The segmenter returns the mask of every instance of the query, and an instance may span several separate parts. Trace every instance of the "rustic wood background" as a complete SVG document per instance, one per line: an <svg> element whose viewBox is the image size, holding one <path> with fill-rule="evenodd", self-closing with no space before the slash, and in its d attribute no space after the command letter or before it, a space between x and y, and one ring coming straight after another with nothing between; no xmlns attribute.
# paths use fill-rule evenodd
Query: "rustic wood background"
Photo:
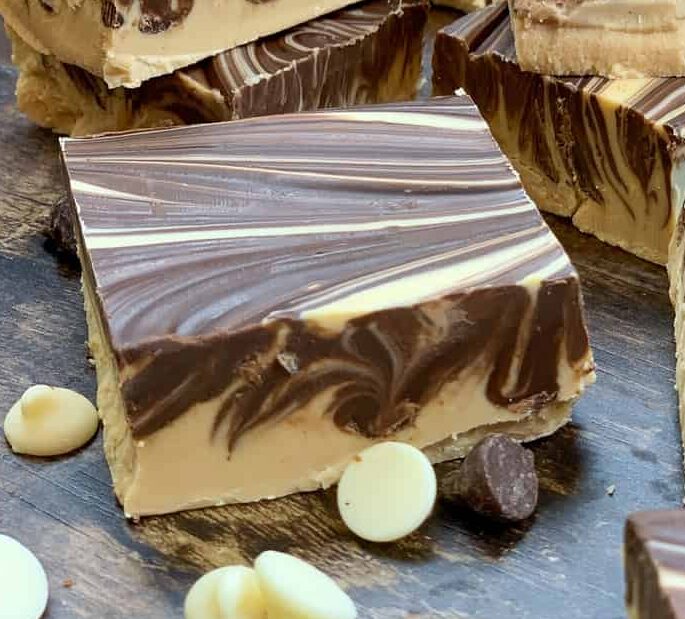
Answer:
<svg viewBox="0 0 685 619"><path fill-rule="evenodd" d="M599 383L577 405L573 425L534 446L543 488L538 516L523 526L504 527L485 524L443 503L423 530L401 543L386 546L361 543L345 530L336 514L332 493L309 494L264 504L224 508L150 519L136 525L126 522L112 494L99 438L71 458L48 460L15 457L0 440L0 532L10 534L29 546L45 565L51 584L48 618L181 618L183 597L193 581L206 570L228 563L248 562L265 549L287 550L314 562L348 587L364 618L593 619L624 618L621 537L625 515L636 509L681 505L683 485L673 374L672 318L664 271L580 234L561 221L551 222L581 271L597 363ZM63 191L54 136L29 124L15 108L13 97L14 72L8 65L7 47L0 38L0 411L6 410L28 385L41 382L72 387L93 398L96 378L85 357L86 334L77 269L51 254L42 234L50 203ZM435 14L436 24L452 17Z"/></svg>

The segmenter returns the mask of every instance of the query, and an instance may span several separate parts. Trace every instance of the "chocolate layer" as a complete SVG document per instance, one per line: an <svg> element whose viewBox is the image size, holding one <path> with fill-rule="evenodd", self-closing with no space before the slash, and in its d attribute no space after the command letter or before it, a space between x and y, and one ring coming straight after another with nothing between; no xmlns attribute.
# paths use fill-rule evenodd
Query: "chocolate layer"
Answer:
<svg viewBox="0 0 685 619"><path fill-rule="evenodd" d="M54 57L40 56L15 37L15 58L21 70L17 91L19 108L39 124L73 136L136 128L221 121L264 115L413 98L419 79L422 36L428 6L421 0L370 0L359 5L297 27L289 31L225 52L170 75L149 80L137 89L109 89L103 80L76 66L61 63Z"/></svg>
<svg viewBox="0 0 685 619"><path fill-rule="evenodd" d="M565 253L523 191L471 102L461 97L421 102L265 118L61 142L78 220L92 343L98 361L100 404L106 418L123 419L142 468L141 449L168 455L169 445L192 433L208 470L223 468L227 454L244 454L227 466L240 467L252 449L267 450L265 435L300 432L322 437L313 474L302 481L303 467L290 479L268 466L262 491L248 486L232 490L231 501L323 485L362 444L386 436L425 447L483 427L503 425L522 439L549 433L567 420L567 406L594 377L577 276ZM123 499L132 511L171 510L169 500ZM152 473L120 494L140 496ZM281 444L273 452L278 462L307 458L302 453L280 456ZM202 498L175 498L185 507L217 492L216 487Z"/></svg>
<svg viewBox="0 0 685 619"><path fill-rule="evenodd" d="M685 512L681 510L667 510L663 511L644 512L631 515L626 523L624 546L626 585L626 602L630 619L679 619L685 616Z"/></svg>
<svg viewBox="0 0 685 619"><path fill-rule="evenodd" d="M134 434L138 438L161 428L198 401L215 398L226 388L226 376L250 374L245 394L228 402L215 423L220 428L231 412L230 435L263 419L277 418L315 396L323 386L340 385L329 411L340 425L370 436L382 436L410 421L417 410L477 356L492 370L486 394L492 403L513 410L539 407L557 397L557 361L563 353L573 367L588 354L575 274L562 251L525 198L502 161L486 169L454 158L452 140L439 140L436 128L404 124L370 124L373 112L312 116L177 132L161 132L64 143L66 157L103 314L119 364L142 368L122 385ZM440 302L440 313L463 313L464 319L440 328L429 314L407 307L371 312L349 321L345 336L300 325L303 314L347 296L393 283L393 273L401 266L403 278L426 277L440 268L456 268L469 260L481 265L474 281L498 286L466 294L450 289ZM470 109L449 100L418 105L419 121L435 119L458 133L479 122ZM543 249L536 261L515 262L501 272L487 264L491 252L519 254L518 245ZM553 280L543 282L534 299L517 282L555 264ZM298 362L294 376L275 358L262 368L256 361L277 346ZM513 356L528 316L533 322L520 358ZM423 130L425 145L409 135ZM414 109L409 105L390 109L398 114ZM211 134L211 147L198 145ZM155 200L153 213L144 205ZM454 211L458 195L462 212ZM520 378L510 382L515 367ZM482 243L470 246L476 234Z"/></svg>
<svg viewBox="0 0 685 619"><path fill-rule="evenodd" d="M522 72L517 63L507 4L501 2L454 23L438 34L434 60L435 92L441 95L462 87L473 97L502 147L522 174L524 185L541 208L572 218L578 227L648 259L665 264L670 239L682 202L673 183L683 147L682 130L685 123L685 79L612 80L593 77L555 78Z"/></svg>

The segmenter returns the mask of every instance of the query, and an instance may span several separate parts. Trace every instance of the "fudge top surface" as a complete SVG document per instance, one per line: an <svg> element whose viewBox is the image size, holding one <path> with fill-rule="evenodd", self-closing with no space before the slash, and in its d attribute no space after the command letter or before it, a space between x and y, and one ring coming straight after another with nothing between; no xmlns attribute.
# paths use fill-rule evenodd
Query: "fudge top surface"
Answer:
<svg viewBox="0 0 685 619"><path fill-rule="evenodd" d="M482 287L512 286L577 277L565 253L523 190L515 173L496 145L475 106L464 96L420 102L292 115L61 141L61 147L78 219L85 270L92 275L100 308L115 348L127 348L155 338L209 335L280 319L296 319L335 305L350 314L405 307Z"/></svg>
<svg viewBox="0 0 685 619"><path fill-rule="evenodd" d="M593 94L625 107L658 125L662 125L672 139L682 142L685 137L685 78L661 78L615 79L592 76L540 76L540 79L556 81L586 94ZM509 7L505 1L468 15L442 29L439 36L453 39L466 47L472 59L491 56L516 65L518 69L514 36L509 19Z"/></svg>
<svg viewBox="0 0 685 619"><path fill-rule="evenodd" d="M518 15L528 19L533 23L543 23L566 27L581 27L646 32L672 29L677 25L677 20L685 16L685 7L680 6L682 0L512 0L514 10Z"/></svg>

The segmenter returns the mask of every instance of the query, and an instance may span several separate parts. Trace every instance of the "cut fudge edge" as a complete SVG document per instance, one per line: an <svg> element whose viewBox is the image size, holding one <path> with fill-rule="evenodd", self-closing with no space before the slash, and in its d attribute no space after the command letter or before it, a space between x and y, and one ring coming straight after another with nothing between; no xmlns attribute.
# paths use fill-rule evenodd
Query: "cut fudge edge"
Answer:
<svg viewBox="0 0 685 619"><path fill-rule="evenodd" d="M120 387L120 373L113 354L106 343L99 313L93 302L92 286L84 273L83 283L89 338L89 346L95 362L98 378L97 405L103 424L105 453L112 475L115 492L128 519L200 508L278 498L299 492L314 491L327 488L336 483L355 453L350 453L347 459L322 472L321 476L304 485L292 486L282 492L265 497L234 497L229 488L223 496L212 496L205 499L193 499L184 503L148 502L145 497L146 492L137 488L139 484L144 489L148 484L146 467L139 467L140 450L144 449L147 438L139 440L133 437ZM564 401L555 400L516 421L501 422L479 427L422 447L431 462L435 464L464 457L482 438L494 432L505 433L522 442L529 442L550 436L570 421L573 405L586 387L595 382L594 372L588 369L576 395ZM386 440L403 440L395 436L389 436ZM194 414L189 410L183 417L189 418ZM168 426L158 431L163 434ZM243 440L250 442L249 434Z"/></svg>
<svg viewBox="0 0 685 619"><path fill-rule="evenodd" d="M80 136L132 129L232 120L266 114L295 112L323 109L318 105L294 108L296 97L291 97L278 109L252 109L249 102L269 95L269 80L277 76L298 80L304 66L313 61L311 56L298 60L288 67L254 83L247 83L228 94L194 79L192 72L196 66L202 71L203 63L180 69L172 74L150 79L135 89L108 89L103 81L79 67L68 67L54 57L41 55L11 29L7 27L19 73L16 90L18 108L34 123L62 134ZM402 40L390 66L379 67L380 75L374 86L374 96L369 98L366 89L357 89L355 80L343 79L362 67L350 63L347 74L342 70L335 74L328 73L313 86L317 91L324 92L330 84L350 84L350 91L340 95L347 105L409 100L415 96L420 80L422 36L427 16L427 1L399 5L397 11L389 11L370 37L334 46L331 53L342 57L350 47L366 46L381 47L392 45L398 35ZM187 116L193 108L193 116Z"/></svg>
<svg viewBox="0 0 685 619"><path fill-rule="evenodd" d="M230 34L220 28L220 34L200 36L206 23L215 20L231 23L227 17L240 11L246 0L227 0L216 15L216 3L197 2L183 20L183 29L176 25L155 33L143 32L128 26L109 27L104 25L100 2L88 1L54 15L42 9L37 0L0 0L0 10L6 23L36 50L42 53L56 56L61 61L80 66L93 74L104 78L110 88L121 86L134 89L153 77L164 75L213 55L354 4L354 0L328 0L313 5L307 0L296 0L288 4L287 19L282 18L274 24L269 24L271 15L278 14L280 3L248 3L239 27L234 27ZM161 37L169 46L186 36L189 31L202 40L202 48L185 43L172 53L160 55L158 51ZM95 32L91 38L76 37L64 44L63 33L68 27ZM32 14L30 2L35 2L39 10Z"/></svg>
<svg viewBox="0 0 685 619"><path fill-rule="evenodd" d="M655 34L651 32L634 32L630 33L602 30L596 28L566 27L537 22L527 18L514 9L517 0L509 0L509 5L513 13L511 21L513 27L519 64L523 70L546 75L599 75L612 78L668 77L685 75L685 20L681 20L677 30ZM680 53L672 54L671 50L680 48Z"/></svg>
<svg viewBox="0 0 685 619"><path fill-rule="evenodd" d="M115 484L115 491L124 508L126 515L133 518L194 508L277 497L295 492L314 490L334 484L354 452L344 461L325 471L312 482L263 497L234 498L229 494L173 504L147 502L131 489L136 484L139 473L139 450L144 447L148 439L137 440L133 435L121 394L121 380L114 353L110 349L101 317L98 297L95 292L88 258L84 256L79 218L78 227L79 249L84 267L83 280L86 311L89 328L89 339L98 372L98 407L104 422L105 450ZM475 443L483 436L492 432L507 432L523 442L548 436L569 421L572 405L587 386L595 381L591 349L586 352L575 366L563 366L574 376L572 393L567 390L563 399L553 400L522 419L477 426L471 431L456 433L449 437L421 445L435 463L464 456ZM573 276L546 280L539 284L558 283L573 286L575 303L579 303L582 313L582 299L580 295L578 278L574 271ZM186 420L193 415L185 413Z"/></svg>
<svg viewBox="0 0 685 619"><path fill-rule="evenodd" d="M483 54L472 60L470 47L459 38L451 34L449 25L437 34L433 59L434 95L452 94L456 88L461 88L474 99L502 150L507 155L519 174L524 188L541 210L570 219L578 229L651 262L663 265L667 264L669 243L678 218L679 205L683 203L679 196L678 184L681 177L685 177L685 145L681 144L677 151L674 147L674 136L647 118L618 102L611 101L612 110L621 112L637 127L641 136L648 135L660 157L661 164L659 181L661 186L671 186L671 195L666 198L668 214L654 217L650 196L642 192L640 199L640 211L644 220L655 219L645 242L639 238L644 228L634 224L619 196L607 182L605 187L609 200L602 194L605 204L601 204L587 194L578 180L585 173L570 162L570 170L558 164L566 159L557 146L556 135L545 135L542 146L554 158L555 172L561 176L556 181L548 176L525 152L521 157L516 144L518 137L514 130L508 131L512 114L501 95L501 83L497 85L497 107L493 109L492 101L486 100L492 89L479 90L486 81L482 79L483 71L510 72L519 79L536 80L541 87L536 89L537 103L543 107L548 121L549 109L545 101L539 101L539 93L554 90L557 101L569 100L573 97L580 97L579 105L597 95L584 93L573 86L553 77L523 72L517 64L497 53ZM487 19L489 14L507 9L505 2L463 19ZM631 238L627 238L614 230L615 227L632 230ZM605 205L611 200L611 217ZM617 219L624 226L616 226ZM489 66L494 61L495 69Z"/></svg>

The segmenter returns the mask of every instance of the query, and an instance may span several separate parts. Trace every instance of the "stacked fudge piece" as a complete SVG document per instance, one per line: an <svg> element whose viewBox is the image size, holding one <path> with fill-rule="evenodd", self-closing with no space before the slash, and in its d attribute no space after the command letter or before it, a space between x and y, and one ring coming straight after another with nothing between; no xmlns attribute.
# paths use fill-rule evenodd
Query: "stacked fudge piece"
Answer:
<svg viewBox="0 0 685 619"><path fill-rule="evenodd" d="M474 98L502 148L519 172L523 183L541 209L570 218L578 228L646 259L668 266L676 317L677 383L681 400L681 427L685 428L685 227L682 205L685 201L685 13L675 0L647 3L583 1L512 0L498 3L452 24L438 34L434 59L436 93L446 93L462 87ZM630 617L642 619L685 617L683 596L685 524L682 512L635 513L627 522L625 544L627 600Z"/></svg>
<svg viewBox="0 0 685 619"><path fill-rule="evenodd" d="M18 106L36 123L73 136L111 131L236 119L260 115L413 98L419 79L422 35L428 9L423 0L370 0L350 7L350 0L298 0L281 7L283 1L222 0L217 2L126 0L41 1L0 0L0 10L13 43L14 59L20 70L17 92Z"/></svg>
<svg viewBox="0 0 685 619"><path fill-rule="evenodd" d="M685 78L676 76L615 79L598 75L555 76L537 72L543 69L563 73L585 71L597 73L641 75L648 69L656 73L681 73L685 38L673 35L682 27L675 1L650 4L642 20L639 8L614 4L611 21L592 20L608 9L608 3L588 2L548 3L543 0L533 2L500 2L462 19L439 32L434 59L436 93L448 93L462 87L474 98L499 143L521 175L524 186L542 210L570 218L578 228L650 261L668 265L675 308L678 357L677 383L681 394L681 418L685 409L685 333L683 310L685 235L681 213L685 195ZM583 54L561 54L571 39L577 42ZM651 47L655 40L665 48L657 55ZM602 46L599 51L589 44L593 39ZM519 55L526 61L527 72L519 61Z"/></svg>
<svg viewBox="0 0 685 619"><path fill-rule="evenodd" d="M684 141L680 133L685 120L685 79L652 78L615 80L594 76L559 77L524 71L518 62L514 35L507 2L500 2L452 24L438 34L434 60L436 93L448 93L462 87L474 98L501 146L518 170L529 193L542 210L571 218L578 228L651 261L666 265L669 245L683 200L684 172L682 162Z"/></svg>

